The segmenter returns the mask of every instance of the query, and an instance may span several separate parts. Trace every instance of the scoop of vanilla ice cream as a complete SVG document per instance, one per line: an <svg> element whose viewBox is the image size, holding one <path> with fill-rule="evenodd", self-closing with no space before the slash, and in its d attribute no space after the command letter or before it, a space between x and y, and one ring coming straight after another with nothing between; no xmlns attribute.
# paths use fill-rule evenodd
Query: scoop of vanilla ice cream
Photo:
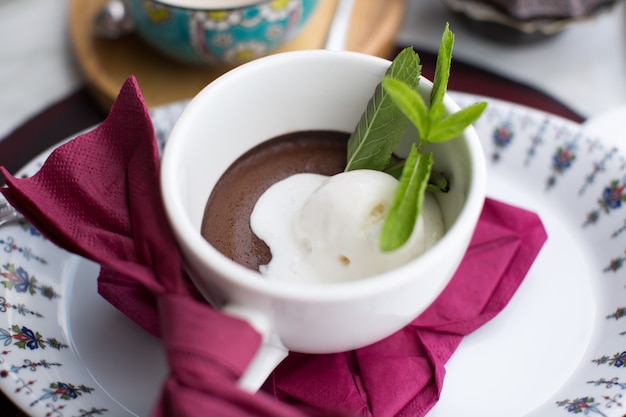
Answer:
<svg viewBox="0 0 626 417"><path fill-rule="evenodd" d="M353 280L367 277L395 268L418 256L435 243L446 232L436 198L427 193L422 214L418 219L409 241L396 251L384 253L379 250L379 239L383 223L398 184L396 179L383 172L371 170L354 170L328 177L312 174L296 174L270 187L257 203L251 218L252 230L269 246L272 253L272 261L260 271L269 278L317 282L332 282Z"/></svg>
<svg viewBox="0 0 626 417"><path fill-rule="evenodd" d="M330 177L318 188L314 191L304 203L294 223L296 237L308 251L309 262L316 267L318 274L330 280L351 280L371 276L388 270L403 264L423 253L426 248L424 216L420 216L408 242L396 251L385 253L379 250L379 240L384 220L393 199L398 182L395 178L383 172L371 170L353 170Z"/></svg>

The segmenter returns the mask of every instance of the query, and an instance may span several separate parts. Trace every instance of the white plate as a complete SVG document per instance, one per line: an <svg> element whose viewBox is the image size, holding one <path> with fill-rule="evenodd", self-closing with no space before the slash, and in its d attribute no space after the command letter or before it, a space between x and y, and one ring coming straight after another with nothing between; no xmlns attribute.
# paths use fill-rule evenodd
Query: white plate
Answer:
<svg viewBox="0 0 626 417"><path fill-rule="evenodd" d="M605 143L610 143L622 147L622 151L626 145L626 104L621 104L586 120L583 124L583 130L585 134L600 138Z"/></svg>
<svg viewBox="0 0 626 417"><path fill-rule="evenodd" d="M498 316L465 339L450 360L441 399L428 416L561 416L567 413L617 417L626 412L621 402L626 383L626 319L626 210L621 209L621 200L606 199L605 189L614 187L609 197L626 197L626 160L624 154L583 133L579 124L535 110L499 100L487 99L490 107L476 125L489 160L489 196L538 212L550 236L533 267L509 305ZM167 369L160 342L147 335L96 294L97 266L53 246L26 225L14 225L0 229L0 388L31 416L106 415L110 416L149 415ZM163 139L185 103L155 109L152 116L159 135ZM47 153L27 165L19 174L30 175L40 167ZM451 94L463 106L483 98L459 93Z"/></svg>

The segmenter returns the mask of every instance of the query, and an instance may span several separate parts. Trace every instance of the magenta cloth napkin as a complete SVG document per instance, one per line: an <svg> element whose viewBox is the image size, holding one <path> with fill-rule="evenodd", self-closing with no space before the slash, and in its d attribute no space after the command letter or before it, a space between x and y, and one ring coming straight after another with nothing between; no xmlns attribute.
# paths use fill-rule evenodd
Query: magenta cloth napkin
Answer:
<svg viewBox="0 0 626 417"><path fill-rule="evenodd" d="M184 276L181 261L161 203L158 180L159 158L152 123L135 79L131 76L124 85L108 117L101 125L57 148L32 178L17 179L1 168L9 188L1 190L7 198L31 223L56 244L100 264L99 291L106 299L150 333L162 338L168 355L170 374L165 382L152 416L277 416L333 415L356 416L422 416L437 402L445 372L444 365L463 337L496 315L507 303L521 282L547 237L536 214L488 199L468 253L450 284L433 305L410 325L381 342L355 351L331 355L308 355L291 353L266 382L265 392L251 394L238 389L236 382L259 347L262 338L246 323L217 311L195 297Z"/></svg>
<svg viewBox="0 0 626 417"><path fill-rule="evenodd" d="M193 298L184 278L181 260L161 202L158 178L159 156L151 119L134 78L130 78L124 85L106 120L94 130L84 134L57 148L34 177L19 180L1 168L9 189L2 190L6 197L32 224L57 245L101 264L101 271L98 280L99 292L110 302L150 333L162 337L168 357L170 372L152 416L232 416L303 417L302 413L263 394L254 395L240 390L236 382L256 352L261 342L261 336L247 323L224 314Z"/></svg>

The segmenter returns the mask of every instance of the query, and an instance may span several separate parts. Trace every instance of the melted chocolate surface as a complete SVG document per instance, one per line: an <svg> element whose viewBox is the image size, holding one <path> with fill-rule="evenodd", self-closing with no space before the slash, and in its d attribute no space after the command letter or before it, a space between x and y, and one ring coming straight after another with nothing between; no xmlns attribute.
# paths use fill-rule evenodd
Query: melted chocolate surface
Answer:
<svg viewBox="0 0 626 417"><path fill-rule="evenodd" d="M266 264L271 260L271 252L265 243L254 235L250 226L250 216L256 202L266 189L280 180L297 173L316 173L330 176L343 171L346 163L346 145L349 134L335 131L312 130L295 132L270 139L245 153L232 164L221 177L209 198L206 205L201 229L201 233L206 240L227 257L244 266L257 271L259 266Z"/></svg>

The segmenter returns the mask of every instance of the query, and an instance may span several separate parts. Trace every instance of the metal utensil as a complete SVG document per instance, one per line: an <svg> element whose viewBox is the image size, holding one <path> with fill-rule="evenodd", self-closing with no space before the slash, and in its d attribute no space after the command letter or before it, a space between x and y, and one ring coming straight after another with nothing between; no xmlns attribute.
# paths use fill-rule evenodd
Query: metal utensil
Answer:
<svg viewBox="0 0 626 417"><path fill-rule="evenodd" d="M130 33L134 30L133 23L129 8L123 0L110 0L94 15L93 28L93 32L96 37L107 39L116 39Z"/></svg>
<svg viewBox="0 0 626 417"><path fill-rule="evenodd" d="M347 42L349 33L349 29L352 18L352 14L354 7L355 0L339 0L332 20L327 38L323 49L334 50L345 50L347 47Z"/></svg>
<svg viewBox="0 0 626 417"><path fill-rule="evenodd" d="M0 196L0 227L4 225L18 221L25 219L14 207L13 208L1 193Z"/></svg>

